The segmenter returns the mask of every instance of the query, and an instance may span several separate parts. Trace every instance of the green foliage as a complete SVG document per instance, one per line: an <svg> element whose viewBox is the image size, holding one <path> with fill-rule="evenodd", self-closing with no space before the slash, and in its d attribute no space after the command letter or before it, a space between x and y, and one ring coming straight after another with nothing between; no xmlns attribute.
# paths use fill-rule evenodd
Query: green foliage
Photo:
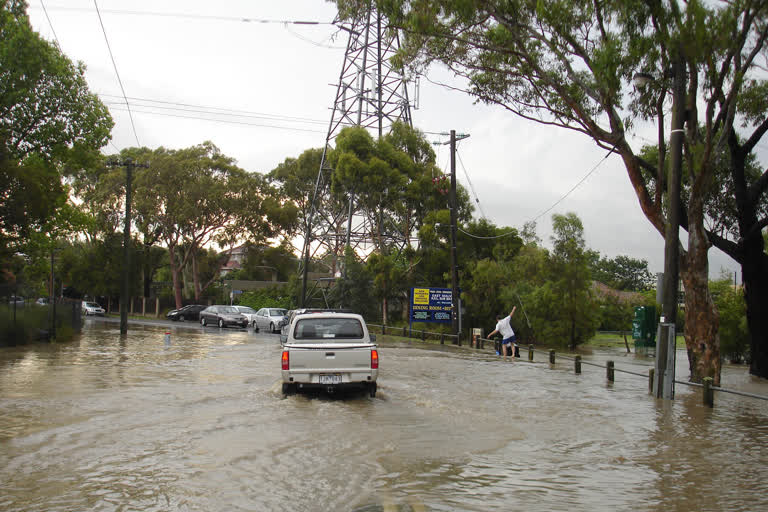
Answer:
<svg viewBox="0 0 768 512"><path fill-rule="evenodd" d="M710 282L710 291L718 311L720 319L720 349L722 356L727 358L734 362L739 363L748 359L750 350L746 313L746 305L743 288L735 288L729 278Z"/></svg>
<svg viewBox="0 0 768 512"><path fill-rule="evenodd" d="M610 331L630 331L632 328L632 323L634 316L634 307L638 305L626 302L613 295L607 295L598 301L600 316L600 321L599 330Z"/></svg>
<svg viewBox="0 0 768 512"><path fill-rule="evenodd" d="M495 317L509 312L512 308L502 297L502 290L512 285L511 273L509 268L506 264L486 258L481 260L468 260L462 281L462 297L463 305L466 309L465 323L471 326L485 326L485 333L492 331L496 322ZM514 317L514 321L519 319Z"/></svg>
<svg viewBox="0 0 768 512"><path fill-rule="evenodd" d="M616 290L629 291L643 291L648 290L655 285L655 279L648 269L648 264L646 260L642 259L635 259L625 255L619 255L612 259L603 257L596 261L590 262L592 278Z"/></svg>
<svg viewBox="0 0 768 512"><path fill-rule="evenodd" d="M238 304L251 307L256 310L267 307L291 309L295 309L294 294L289 286L277 286L242 292L238 301Z"/></svg>
<svg viewBox="0 0 768 512"><path fill-rule="evenodd" d="M544 300L550 301L546 308L554 314L545 329L552 341L572 348L589 340L593 334L599 322L598 306L592 296L590 275L581 221L574 213L563 215L553 214L553 234L552 239L554 248L550 262L550 281L544 285L544 291L533 299L539 304Z"/></svg>
<svg viewBox="0 0 768 512"><path fill-rule="evenodd" d="M0 257L3 261L11 252L26 251L26 244L33 234L45 232L54 225L50 222L66 202L68 191L62 181L62 175L73 172L91 158L108 140L112 122L106 108L97 97L88 90L82 65L75 66L58 48L33 31L26 15L27 2L5 0L0 7L0 124Z"/></svg>

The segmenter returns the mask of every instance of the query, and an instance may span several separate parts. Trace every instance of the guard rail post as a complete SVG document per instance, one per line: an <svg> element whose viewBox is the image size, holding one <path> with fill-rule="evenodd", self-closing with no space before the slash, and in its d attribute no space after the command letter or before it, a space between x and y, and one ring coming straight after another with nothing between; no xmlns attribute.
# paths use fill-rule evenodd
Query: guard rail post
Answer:
<svg viewBox="0 0 768 512"><path fill-rule="evenodd" d="M581 355L576 355L574 359L574 363L575 371L576 374L581 374Z"/></svg>
<svg viewBox="0 0 768 512"><path fill-rule="evenodd" d="M549 358L550 364L555 364L555 351L554 349L550 349L549 354Z"/></svg>
<svg viewBox="0 0 768 512"><path fill-rule="evenodd" d="M533 345L529 345L528 354L528 359L531 363L532 362L534 361L534 349Z"/></svg>
<svg viewBox="0 0 768 512"><path fill-rule="evenodd" d="M714 403L714 391L712 388L713 379L710 377L704 377L703 380L703 404L713 409Z"/></svg>
<svg viewBox="0 0 768 512"><path fill-rule="evenodd" d="M649 371L649 382L648 386L649 390L649 394L653 392L653 387L655 372L655 368L650 368Z"/></svg>
<svg viewBox="0 0 768 512"><path fill-rule="evenodd" d="M443 345L444 345L445 335L445 333L441 333L440 338L440 344Z"/></svg>
<svg viewBox="0 0 768 512"><path fill-rule="evenodd" d="M607 378L609 382L614 382L615 375L614 374L614 361L607 361L606 366L606 370Z"/></svg>

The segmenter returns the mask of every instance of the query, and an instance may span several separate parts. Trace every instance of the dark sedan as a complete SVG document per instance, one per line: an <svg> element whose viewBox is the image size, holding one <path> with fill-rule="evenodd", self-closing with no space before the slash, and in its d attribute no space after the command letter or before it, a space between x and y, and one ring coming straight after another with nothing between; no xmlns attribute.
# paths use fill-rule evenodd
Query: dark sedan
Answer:
<svg viewBox="0 0 768 512"><path fill-rule="evenodd" d="M179 309L170 311L167 314L167 318L173 321L179 321L192 320L196 321L199 320L201 310L202 311L209 306L203 305L188 305Z"/></svg>
<svg viewBox="0 0 768 512"><path fill-rule="evenodd" d="M233 306L219 305L214 305L206 308L200 312L200 322L202 326L211 325L217 325L221 328L229 325L246 328L248 324L248 320L246 316L242 314Z"/></svg>

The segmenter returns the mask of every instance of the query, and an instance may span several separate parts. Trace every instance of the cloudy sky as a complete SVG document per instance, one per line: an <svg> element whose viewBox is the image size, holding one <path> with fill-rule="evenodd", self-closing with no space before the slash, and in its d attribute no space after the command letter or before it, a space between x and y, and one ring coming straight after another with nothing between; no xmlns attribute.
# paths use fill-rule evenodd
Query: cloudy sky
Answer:
<svg viewBox="0 0 768 512"><path fill-rule="evenodd" d="M29 0L32 26L46 38L58 41L63 51L73 60L86 63L89 86L109 106L116 123L107 153L134 146L182 148L210 140L246 170L267 173L287 157L295 157L307 148L323 146L328 123L347 38L334 27L335 5L321 0L260 1L246 0L201 1L197 0L97 0L102 24L92 0ZM544 245L550 245L552 213L575 212L583 221L587 245L607 257L624 255L647 260L652 273L663 271L663 239L643 216L620 158L607 155L585 136L521 120L497 107L474 105L470 97L429 82L452 82L450 74L435 68L420 84L418 109L411 111L415 126L425 132L439 133L454 130L471 136L460 142L457 178L467 189L473 188L481 207L476 211L497 225L521 228L525 222L535 220ZM722 269L741 275L737 265L717 249L710 250L710 276L718 277ZM654 126L639 126L633 144L638 147L654 138ZM448 171L448 146L435 145L440 166ZM134 130L123 99L123 89L131 104ZM319 25L289 24L285 21L314 21ZM119 76L119 81L105 39L105 32ZM434 143L447 140L431 134Z"/></svg>

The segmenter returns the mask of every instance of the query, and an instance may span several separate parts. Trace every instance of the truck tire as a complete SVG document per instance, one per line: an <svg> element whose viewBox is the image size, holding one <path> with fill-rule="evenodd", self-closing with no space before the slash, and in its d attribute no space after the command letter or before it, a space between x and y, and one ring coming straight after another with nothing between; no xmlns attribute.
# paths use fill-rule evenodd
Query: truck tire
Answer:
<svg viewBox="0 0 768 512"><path fill-rule="evenodd" d="M369 394L371 398L375 398L376 393L377 389L377 383L375 382L373 382L369 384Z"/></svg>
<svg viewBox="0 0 768 512"><path fill-rule="evenodd" d="M295 384L287 383L283 383L282 386L282 393L284 396L288 396L292 395L296 393L296 386Z"/></svg>
<svg viewBox="0 0 768 512"><path fill-rule="evenodd" d="M200 321L202 326L206 326L206 319L203 317L202 316Z"/></svg>
<svg viewBox="0 0 768 512"><path fill-rule="evenodd" d="M224 323L223 319L219 319L218 322L218 324L219 328L223 328L224 327Z"/></svg>

